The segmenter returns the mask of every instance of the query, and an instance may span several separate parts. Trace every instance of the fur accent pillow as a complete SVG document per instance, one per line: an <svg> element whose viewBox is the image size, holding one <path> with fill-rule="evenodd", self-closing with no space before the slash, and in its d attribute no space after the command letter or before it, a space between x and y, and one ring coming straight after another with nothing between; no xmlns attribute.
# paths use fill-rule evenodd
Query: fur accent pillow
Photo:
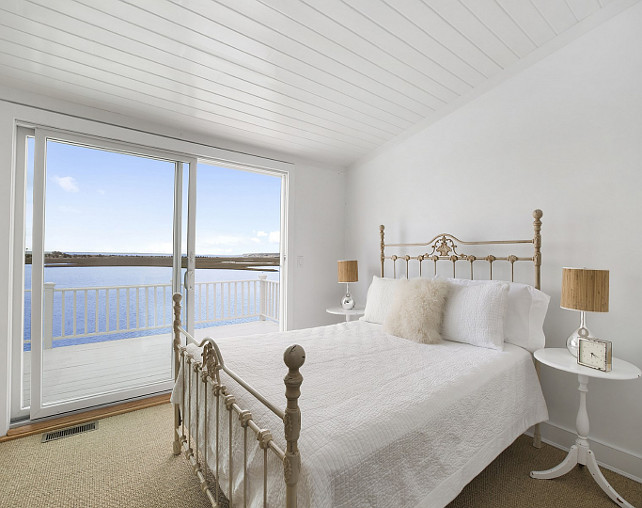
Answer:
<svg viewBox="0 0 642 508"><path fill-rule="evenodd" d="M428 279L417 278L408 280L398 280L395 289L392 304L383 324L383 328L386 333L417 342L427 344L435 344L441 342L440 328L442 322L443 310L450 286L447 281L436 279Z"/></svg>

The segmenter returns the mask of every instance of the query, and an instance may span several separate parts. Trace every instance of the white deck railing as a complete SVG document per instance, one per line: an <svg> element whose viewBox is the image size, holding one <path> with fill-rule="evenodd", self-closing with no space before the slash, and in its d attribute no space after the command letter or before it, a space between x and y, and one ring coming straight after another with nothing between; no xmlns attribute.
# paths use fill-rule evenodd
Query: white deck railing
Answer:
<svg viewBox="0 0 642 508"><path fill-rule="evenodd" d="M155 284L65 288L56 288L54 283L44 283L44 316L43 343L45 348L53 347L53 341L170 328L173 321L172 308L172 284ZM279 321L279 282L267 280L266 275L259 275L259 279L228 281L204 282L195 283L194 298L194 324L200 326L233 320L255 318Z"/></svg>

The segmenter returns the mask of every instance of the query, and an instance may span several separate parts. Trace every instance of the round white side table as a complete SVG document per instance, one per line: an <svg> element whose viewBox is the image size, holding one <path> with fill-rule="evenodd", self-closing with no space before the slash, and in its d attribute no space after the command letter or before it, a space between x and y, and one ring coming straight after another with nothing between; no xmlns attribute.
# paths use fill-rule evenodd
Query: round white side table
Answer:
<svg viewBox="0 0 642 508"><path fill-rule="evenodd" d="M558 465L550 469L542 471L531 471L530 476L536 479L551 479L559 477L571 471L577 464L586 465L595 481L610 498L621 507L635 508L620 496L602 475L593 452L589 447L588 439L589 431L589 421L586 403L586 396L588 392L588 382L590 377L614 380L629 380L641 377L642 373L638 367L621 359L612 358L612 371L604 372L579 365L575 357L569 353L566 348L543 348L534 353L535 358L541 363L562 371L577 374L579 382L580 402L576 421L577 437L566 458Z"/></svg>
<svg viewBox="0 0 642 508"><path fill-rule="evenodd" d="M343 307L331 307L326 309L326 313L327 312L331 314L344 315L346 322L350 321L354 318L356 318L364 314L364 308L355 308L348 310L341 308Z"/></svg>

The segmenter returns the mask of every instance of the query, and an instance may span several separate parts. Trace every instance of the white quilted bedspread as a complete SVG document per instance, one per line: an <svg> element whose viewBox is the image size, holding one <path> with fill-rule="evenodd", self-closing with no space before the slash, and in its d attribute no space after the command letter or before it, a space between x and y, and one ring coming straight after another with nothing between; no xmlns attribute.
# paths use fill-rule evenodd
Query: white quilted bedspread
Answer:
<svg viewBox="0 0 642 508"><path fill-rule="evenodd" d="M530 353L509 343L500 351L447 341L437 345L423 345L385 334L380 325L357 321L330 326L288 332L217 340L226 365L277 406L285 408L283 377L287 371L282 359L285 347L297 343L306 350L306 362L301 369L304 379L301 389L302 432L299 447L303 465L298 498L300 507L442 507L454 498L468 482L529 427L549 418ZM258 426L270 429L280 447L284 449L283 426L280 420L225 376L224 382L236 396L240 406L251 411ZM261 506L263 453L251 453L249 506ZM269 506L285 506L281 464L273 458L269 471ZM233 503L242 506L243 489L239 471L235 466ZM242 465L242 445L233 451L236 466ZM178 403L182 397L180 379L171 400ZM221 473L221 483L227 491L228 476ZM220 446L227 448L227 429Z"/></svg>

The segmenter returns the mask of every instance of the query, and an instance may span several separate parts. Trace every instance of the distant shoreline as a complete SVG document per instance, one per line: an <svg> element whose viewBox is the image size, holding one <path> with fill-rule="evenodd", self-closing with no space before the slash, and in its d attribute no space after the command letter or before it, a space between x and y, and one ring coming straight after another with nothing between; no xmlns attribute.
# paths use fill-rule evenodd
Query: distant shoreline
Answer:
<svg viewBox="0 0 642 508"><path fill-rule="evenodd" d="M132 266L173 267L173 258L169 255L141 255L97 254L93 255L77 254L69 254L56 251L51 253L45 253L45 267L81 267L104 266ZM280 254L248 254L239 256L221 257L197 256L195 262L195 269L222 269L268 271L276 271L280 264ZM32 264L31 254L26 254L25 259L25 264ZM181 262L183 268L187 268L187 257L183 256Z"/></svg>

